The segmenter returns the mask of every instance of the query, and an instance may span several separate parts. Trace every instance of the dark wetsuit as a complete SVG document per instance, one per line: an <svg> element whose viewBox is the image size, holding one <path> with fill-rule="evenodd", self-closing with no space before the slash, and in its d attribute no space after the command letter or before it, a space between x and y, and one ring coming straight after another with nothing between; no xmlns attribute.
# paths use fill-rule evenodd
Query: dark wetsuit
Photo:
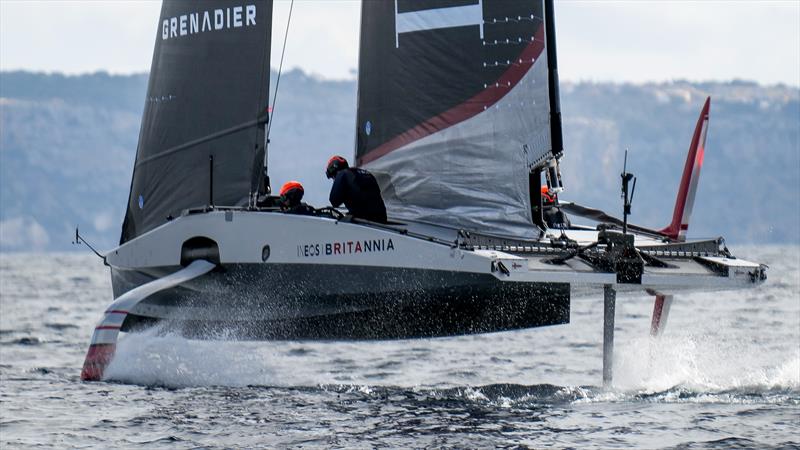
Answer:
<svg viewBox="0 0 800 450"><path fill-rule="evenodd" d="M566 214L556 205L551 203L551 204L544 207L543 217L549 228L557 229L568 228L571 226L570 222Z"/></svg>
<svg viewBox="0 0 800 450"><path fill-rule="evenodd" d="M338 172L334 180L330 193L329 199L332 206L337 207L344 203L350 214L357 218L361 218L375 222L386 223L387 219L386 210L378 184L373 175L365 170L357 168L348 168Z"/></svg>
<svg viewBox="0 0 800 450"><path fill-rule="evenodd" d="M286 207L283 211L288 214L307 215L316 215L316 210L312 207L305 203L300 202L300 204L293 206Z"/></svg>

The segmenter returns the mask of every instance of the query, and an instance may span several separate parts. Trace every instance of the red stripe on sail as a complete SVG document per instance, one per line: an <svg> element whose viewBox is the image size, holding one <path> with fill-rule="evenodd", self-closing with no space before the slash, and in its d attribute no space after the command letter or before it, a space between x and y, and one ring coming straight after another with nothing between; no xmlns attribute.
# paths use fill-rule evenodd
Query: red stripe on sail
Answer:
<svg viewBox="0 0 800 450"><path fill-rule="evenodd" d="M514 88L530 69L533 65L530 61L536 62L544 49L544 25L542 24L536 33L533 41L529 43L517 59L524 62L514 64L496 81L497 85L509 87L505 89L499 89L493 86L489 87L462 103L441 114L429 119L406 131L377 147L359 159L357 164L362 165L375 160L397 149L475 116L495 104Z"/></svg>

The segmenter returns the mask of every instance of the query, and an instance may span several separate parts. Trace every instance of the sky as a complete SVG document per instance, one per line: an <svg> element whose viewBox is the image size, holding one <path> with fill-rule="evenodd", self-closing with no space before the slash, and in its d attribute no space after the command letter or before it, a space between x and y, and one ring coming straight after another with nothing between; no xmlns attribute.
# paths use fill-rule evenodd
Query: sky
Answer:
<svg viewBox="0 0 800 450"><path fill-rule="evenodd" d="M685 79L693 81L745 79L765 84L783 83L800 88L800 0L752 1L641 1L557 0L555 10L560 76L561 80L586 81L646 82ZM0 0L0 70L27 70L76 74L102 70L114 73L144 72L149 70L160 10L160 1ZM286 69L299 68L320 77L334 79L351 79L356 76L360 0L295 0L284 65ZM273 67L277 67L291 0L275 0L273 35Z"/></svg>

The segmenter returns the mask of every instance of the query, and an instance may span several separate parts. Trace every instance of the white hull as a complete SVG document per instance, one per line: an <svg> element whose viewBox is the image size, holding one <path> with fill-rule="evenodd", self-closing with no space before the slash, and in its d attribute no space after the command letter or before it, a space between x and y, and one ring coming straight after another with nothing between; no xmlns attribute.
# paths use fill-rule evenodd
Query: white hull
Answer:
<svg viewBox="0 0 800 450"><path fill-rule="evenodd" d="M558 265L546 262L575 250L554 247L550 237L523 242L497 238L460 235L457 230L416 223L386 226L272 212L239 209L186 214L123 245L106 255L113 274L115 296L177 270L191 259L209 259L220 268L174 290L145 299L132 309L132 318L169 319L193 324L191 328L202 329L198 324L213 323L221 327L248 322L267 324L274 331L282 323L293 323L291 332L257 332L260 325L248 325L248 338L346 338L349 328L353 338L390 338L472 333L564 323L568 321L569 296L596 295L609 285L620 291L660 291L738 289L762 282L762 266L710 252L678 252L656 240L638 235L635 246L646 249L669 268L646 264L639 282L620 282L616 272L600 269L586 258L573 257ZM394 316L414 323L413 316L425 313L419 324L407 323L407 329L372 325L369 330L357 331L344 325L329 331L303 331L335 316L344 322L391 321ZM599 232L588 230L567 230L566 235L582 246L597 240ZM480 317L516 309L517 320L480 322ZM464 312L464 318L453 318L449 324L437 324L437 311L451 315ZM216 245L216 249L197 248L197 242Z"/></svg>

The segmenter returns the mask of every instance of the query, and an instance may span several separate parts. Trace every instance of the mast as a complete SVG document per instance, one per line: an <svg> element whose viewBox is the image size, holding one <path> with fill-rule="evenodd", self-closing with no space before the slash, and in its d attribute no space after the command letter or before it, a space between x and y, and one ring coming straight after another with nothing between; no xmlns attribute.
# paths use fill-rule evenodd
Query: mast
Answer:
<svg viewBox="0 0 800 450"><path fill-rule="evenodd" d="M554 0L545 0L545 20L547 47L548 77L550 116L551 138L552 153L555 158L560 158L563 153L563 144L562 127L560 105L559 80L557 66L557 60L554 9Z"/></svg>

